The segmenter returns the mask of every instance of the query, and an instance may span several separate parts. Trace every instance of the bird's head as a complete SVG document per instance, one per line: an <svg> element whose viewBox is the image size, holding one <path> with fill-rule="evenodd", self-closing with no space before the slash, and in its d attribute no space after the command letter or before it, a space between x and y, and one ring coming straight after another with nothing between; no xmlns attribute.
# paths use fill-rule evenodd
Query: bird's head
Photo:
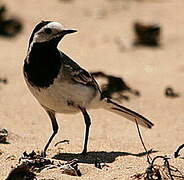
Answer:
<svg viewBox="0 0 184 180"><path fill-rule="evenodd" d="M57 46L60 40L67 34L73 33L77 31L75 30L69 29L65 29L63 25L57 22L49 21L41 21L41 22L37 24L32 33L29 42L29 47L31 44L38 43L48 43L52 45Z"/></svg>

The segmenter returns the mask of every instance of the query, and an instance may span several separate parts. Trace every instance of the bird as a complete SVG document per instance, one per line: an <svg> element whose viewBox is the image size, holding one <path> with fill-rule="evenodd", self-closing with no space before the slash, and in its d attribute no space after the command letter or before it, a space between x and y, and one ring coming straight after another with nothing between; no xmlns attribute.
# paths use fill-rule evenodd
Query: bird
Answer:
<svg viewBox="0 0 184 180"><path fill-rule="evenodd" d="M27 54L24 60L23 69L24 78L29 90L47 113L51 121L53 131L42 151L42 155L46 157L46 152L50 144L57 133L59 128L56 118L56 113L70 114L81 113L83 116L85 124L85 129L83 149L81 154L86 155L87 151L89 132L91 123L91 119L87 109L104 109L122 116L127 119L137 123L142 126L150 129L154 124L146 118L138 113L123 106L117 103L111 99L103 96L100 88L97 82L90 73L79 65L63 52L58 49L59 42L67 35L77 32L77 30L64 28L64 25L59 22L48 20L38 22L32 32L28 42L28 47Z"/></svg>

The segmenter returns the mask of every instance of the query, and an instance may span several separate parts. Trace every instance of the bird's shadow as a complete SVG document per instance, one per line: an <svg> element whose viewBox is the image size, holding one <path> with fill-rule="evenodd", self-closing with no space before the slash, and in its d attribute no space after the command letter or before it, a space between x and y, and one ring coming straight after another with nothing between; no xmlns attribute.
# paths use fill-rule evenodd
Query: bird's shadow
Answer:
<svg viewBox="0 0 184 180"><path fill-rule="evenodd" d="M117 157L122 156L133 156L138 157L147 156L145 155L158 152L151 149L147 152L136 153L122 152L113 152L115 151L109 152L102 151L98 152L88 152L87 155L78 154L72 153L60 153L54 156L53 159L68 161L69 161L76 158L78 159L78 163L93 164L99 159L103 162L106 163L110 163L114 162Z"/></svg>

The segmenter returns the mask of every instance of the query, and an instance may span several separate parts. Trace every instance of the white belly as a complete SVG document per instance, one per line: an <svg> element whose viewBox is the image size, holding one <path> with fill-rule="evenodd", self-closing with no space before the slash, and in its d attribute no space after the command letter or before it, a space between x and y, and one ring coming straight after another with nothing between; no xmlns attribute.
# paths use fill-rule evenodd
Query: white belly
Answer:
<svg viewBox="0 0 184 180"><path fill-rule="evenodd" d="M82 107L86 108L95 107L95 105L100 99L100 92L95 93L95 89L92 88L81 84L69 84L66 82L60 83L62 82L56 82L55 80L54 84L47 88L42 88L38 89L34 87L30 86L30 84L28 84L29 89L39 102L41 104L59 113L75 113L80 111L79 106Z"/></svg>

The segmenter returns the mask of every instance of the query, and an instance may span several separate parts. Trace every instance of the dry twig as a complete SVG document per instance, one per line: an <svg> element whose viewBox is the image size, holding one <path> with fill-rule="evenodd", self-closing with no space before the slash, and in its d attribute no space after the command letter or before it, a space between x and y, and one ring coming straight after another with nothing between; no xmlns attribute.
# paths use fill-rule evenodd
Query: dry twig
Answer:
<svg viewBox="0 0 184 180"><path fill-rule="evenodd" d="M170 165L169 160L170 159L166 156L157 156L152 159L149 155L149 154L145 145L142 138L140 130L138 125L137 120L135 120L139 136L142 144L144 148L147 153L147 161L149 165L146 170L145 172L136 174L131 177L132 179L133 180L156 180L167 179L174 180L174 178L183 179L184 179L184 175L182 174L180 170L175 167ZM161 165L156 164L155 161L158 159L163 159L163 164ZM180 149L184 147L184 145L181 145L175 153L175 156L177 156L179 152Z"/></svg>
<svg viewBox="0 0 184 180"><path fill-rule="evenodd" d="M180 153L180 150L184 148L184 144L180 145L177 149L174 154L175 159L176 158L180 156L179 151Z"/></svg>

